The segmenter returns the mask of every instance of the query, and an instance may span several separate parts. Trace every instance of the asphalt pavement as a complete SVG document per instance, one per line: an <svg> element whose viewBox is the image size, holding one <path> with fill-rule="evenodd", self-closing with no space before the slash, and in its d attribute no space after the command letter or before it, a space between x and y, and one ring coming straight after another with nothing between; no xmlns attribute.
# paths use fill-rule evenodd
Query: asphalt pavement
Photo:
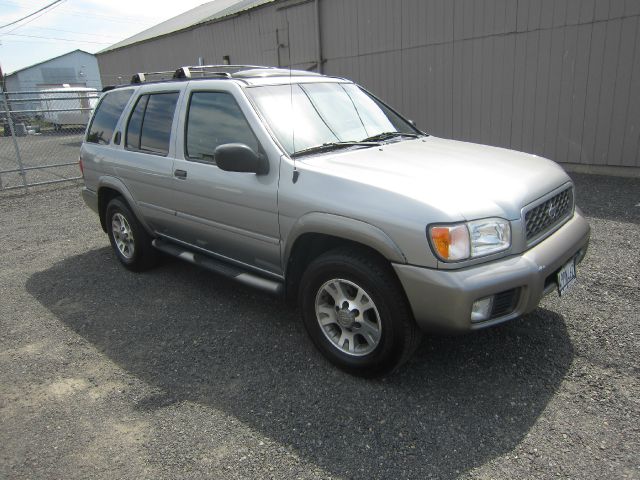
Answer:
<svg viewBox="0 0 640 480"><path fill-rule="evenodd" d="M81 478L173 479L178 478L259 479L381 478L388 479L640 478L640 292L640 180L575 174L578 201L593 227L590 251L578 271L578 282L565 297L550 296L530 315L499 327L460 337L427 337L412 360L391 377L375 380L356 379L333 368L310 344L297 312L278 300L176 260L167 259L160 267L143 274L130 273L118 265L95 215L81 203L78 186L70 185L0 195L0 479Z"/></svg>

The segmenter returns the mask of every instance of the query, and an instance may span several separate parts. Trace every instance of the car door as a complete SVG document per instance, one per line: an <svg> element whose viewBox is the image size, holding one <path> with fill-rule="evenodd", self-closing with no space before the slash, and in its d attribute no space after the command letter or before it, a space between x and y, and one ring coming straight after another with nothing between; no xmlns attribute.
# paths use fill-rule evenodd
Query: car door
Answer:
<svg viewBox="0 0 640 480"><path fill-rule="evenodd" d="M185 93L173 168L174 207L180 228L174 232L174 238L233 261L276 275L282 275L277 202L278 170L280 155L273 145L240 87L230 80L191 81ZM215 163L214 153L216 146L242 142L269 159L270 166L268 174L243 173L223 171Z"/></svg>
<svg viewBox="0 0 640 480"><path fill-rule="evenodd" d="M116 176L122 180L136 202L137 206L147 222L156 232L165 233L174 228L175 218L172 197L173 176L172 171L175 145L171 140L177 127L176 111L180 100L180 86L172 85L158 85L151 87L140 88L131 109L122 123L123 134L122 147L116 156L115 167Z"/></svg>

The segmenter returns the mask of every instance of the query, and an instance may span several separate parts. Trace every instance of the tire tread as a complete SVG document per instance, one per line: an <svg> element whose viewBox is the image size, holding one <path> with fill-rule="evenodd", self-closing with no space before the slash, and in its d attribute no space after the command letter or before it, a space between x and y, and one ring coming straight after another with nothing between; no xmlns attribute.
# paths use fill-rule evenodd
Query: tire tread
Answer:
<svg viewBox="0 0 640 480"><path fill-rule="evenodd" d="M158 258L158 253L152 245L152 239L138 220L123 197L119 196L114 196L109 202L105 210L105 225L107 225L107 233L115 255L123 266L128 269L135 272L141 272L149 269L156 265ZM111 231L110 213L114 208L119 210L124 214L133 230L136 243L136 251L132 262L127 262L122 259L114 243Z"/></svg>
<svg viewBox="0 0 640 480"><path fill-rule="evenodd" d="M300 294L301 308L305 308L301 301L304 296L305 277L308 271L330 264L339 265L348 265L355 270L370 274L376 278L380 285L389 295L388 301L393 305L395 311L394 320L402 322L403 331L402 350L400 354L391 364L381 365L369 372L365 372L358 369L343 368L348 371L363 376L375 376L387 374L396 370L406 362L413 354L419 345L422 337L422 333L413 319L413 315L403 290L393 270L387 260L362 248L348 246L338 247L323 254L311 262L303 277L302 286Z"/></svg>

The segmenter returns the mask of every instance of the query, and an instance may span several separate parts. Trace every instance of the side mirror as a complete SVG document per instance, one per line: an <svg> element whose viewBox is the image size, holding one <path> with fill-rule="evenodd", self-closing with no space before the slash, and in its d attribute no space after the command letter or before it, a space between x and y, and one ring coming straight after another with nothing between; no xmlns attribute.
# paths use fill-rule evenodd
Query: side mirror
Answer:
<svg viewBox="0 0 640 480"><path fill-rule="evenodd" d="M247 145L239 143L231 143L218 146L214 152L214 159L218 167L224 171L263 174L269 173L269 166L268 159L263 155L256 152Z"/></svg>

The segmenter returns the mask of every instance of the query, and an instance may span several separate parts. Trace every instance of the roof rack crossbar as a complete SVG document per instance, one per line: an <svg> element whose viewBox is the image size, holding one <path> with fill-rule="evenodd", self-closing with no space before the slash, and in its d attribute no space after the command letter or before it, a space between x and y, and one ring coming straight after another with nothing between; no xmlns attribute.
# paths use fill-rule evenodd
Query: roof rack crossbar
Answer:
<svg viewBox="0 0 640 480"><path fill-rule="evenodd" d="M168 76L166 75L171 75L175 72L171 71L158 71L156 72L140 72L133 75L131 79L131 84L136 84L143 83L147 81L147 76L163 75Z"/></svg>
<svg viewBox="0 0 640 480"><path fill-rule="evenodd" d="M196 67L188 67L184 66L186 67L181 67L176 70L173 75L173 79L190 79L195 77L216 76L220 76L226 78L231 78L231 74L227 72L207 72L202 69L196 69Z"/></svg>
<svg viewBox="0 0 640 480"><path fill-rule="evenodd" d="M269 66L249 65L238 65L216 64L212 64L210 65L206 65L188 66L188 68L193 70L204 69L209 69L213 68L220 69L232 69L236 70L241 69L277 69L278 67Z"/></svg>
<svg viewBox="0 0 640 480"><path fill-rule="evenodd" d="M210 76L214 76L226 78L231 78L233 73L226 70L238 71L248 69L277 69L278 67L269 66L247 65L229 65L224 64L220 65L207 65L183 66L174 71L140 72L133 75L130 84L140 84L151 80L147 77L155 76L166 77L159 80L169 80L167 79L182 80L194 78L200 78Z"/></svg>
<svg viewBox="0 0 640 480"><path fill-rule="evenodd" d="M236 71L248 69L272 69L277 67L269 67L250 65L229 65L224 64L220 65L208 65L188 66L184 66L176 70L173 78L180 79L191 78L195 76L199 77L212 76L220 76L230 78L232 77L232 73ZM231 69L233 72L226 71Z"/></svg>

